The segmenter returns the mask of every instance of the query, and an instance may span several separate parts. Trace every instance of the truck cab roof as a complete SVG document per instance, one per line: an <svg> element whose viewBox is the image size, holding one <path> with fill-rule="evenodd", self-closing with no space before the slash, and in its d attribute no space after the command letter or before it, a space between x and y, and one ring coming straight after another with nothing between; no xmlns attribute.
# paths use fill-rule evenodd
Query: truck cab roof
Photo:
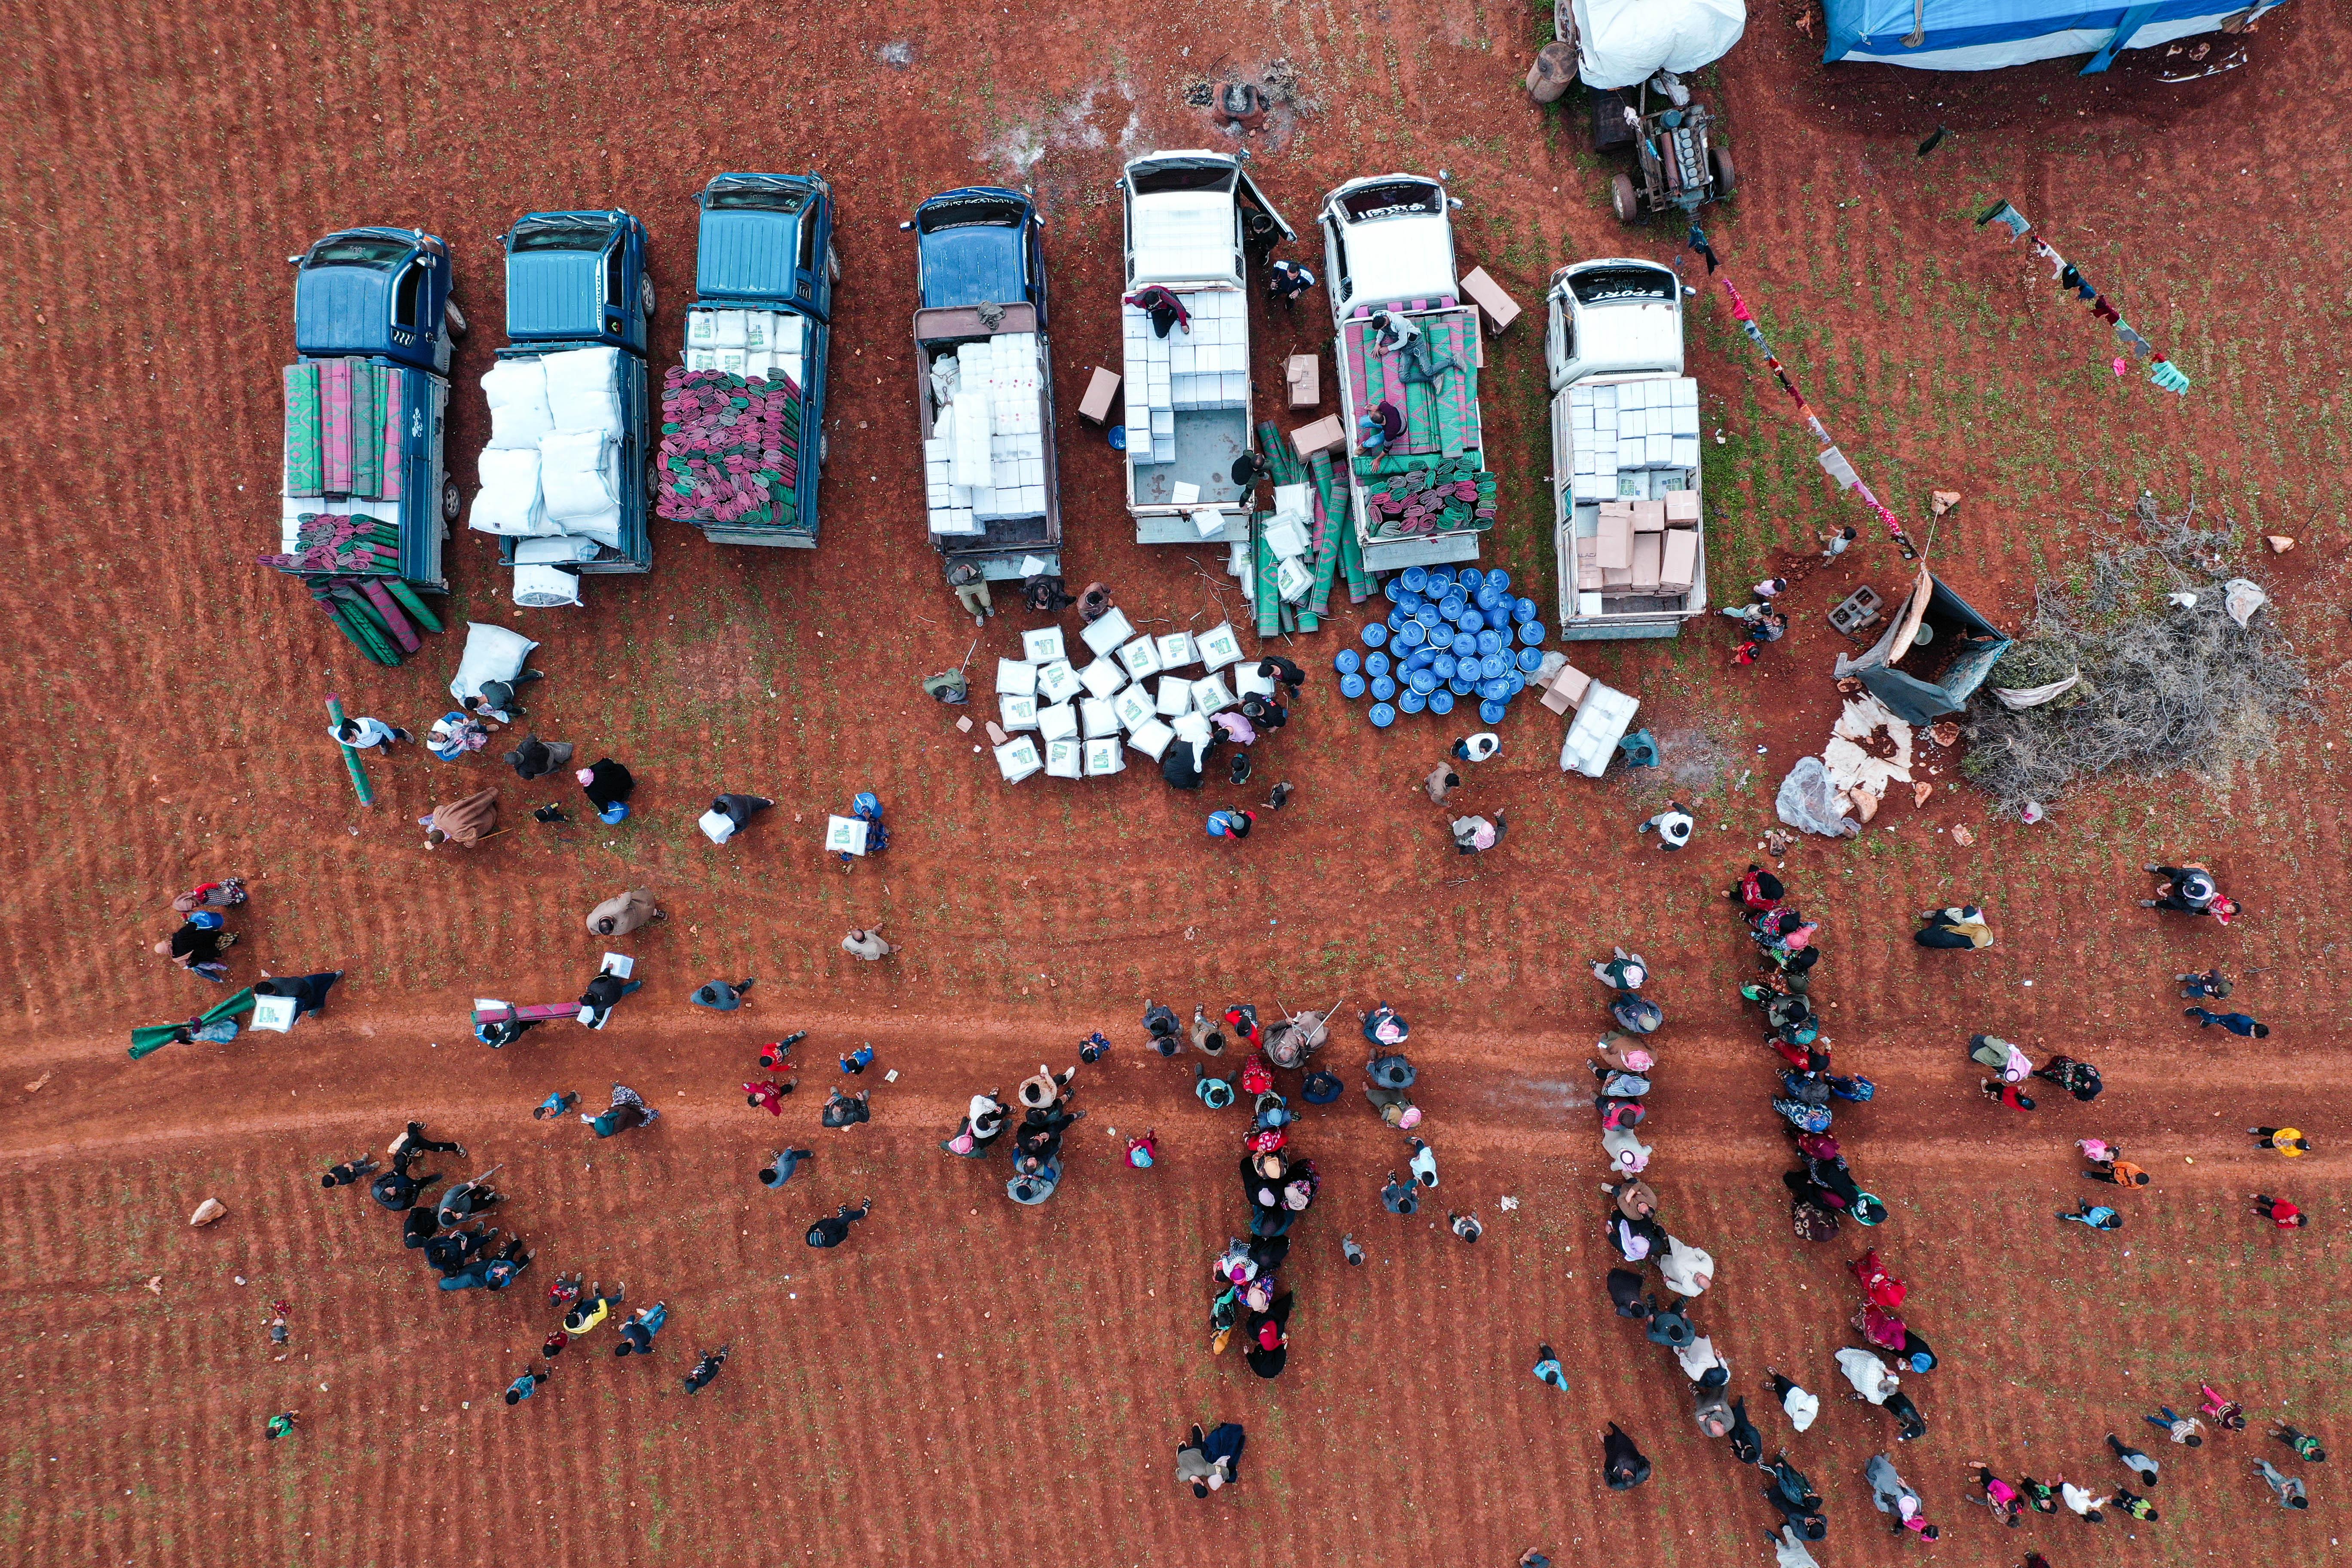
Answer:
<svg viewBox="0 0 2352 1568"><path fill-rule="evenodd" d="M1201 149L1156 153L1130 161L1122 171L1120 187L1125 207L1128 285L1202 283L1241 285L1244 265L1244 205L1265 216L1254 221L1259 228L1289 239L1296 233L1267 201L1235 156Z"/></svg>
<svg viewBox="0 0 2352 1568"><path fill-rule="evenodd" d="M1685 363L1682 287L1679 277L1668 268L1641 258L1599 258L1572 264L1555 272L1548 298L1547 363L1553 391L1592 375L1654 373L1681 375Z"/></svg>
<svg viewBox="0 0 2352 1568"><path fill-rule="evenodd" d="M831 186L813 171L805 175L750 173L721 174L696 196L700 212L696 281L699 300L793 306L817 315L828 314L830 286L826 259L831 247Z"/></svg>
<svg viewBox="0 0 2352 1568"><path fill-rule="evenodd" d="M919 205L912 224L917 233L919 300L925 310L1026 302L1036 308L1040 331L1046 325L1046 292L1043 270L1040 221L1034 204L1024 193L999 187L963 187L937 195Z"/></svg>
<svg viewBox="0 0 2352 1568"><path fill-rule="evenodd" d="M1394 174L1351 180L1328 195L1319 218L1325 233L1329 290L1336 317L1345 319L1360 306L1381 306L1457 294L1458 287L1450 217L1451 199L1441 184L1422 176Z"/></svg>
<svg viewBox="0 0 2352 1568"><path fill-rule="evenodd" d="M318 355L383 355L428 370L446 369L446 357L438 352L452 273L446 243L418 230L370 226L338 231L320 238L296 259L295 335L298 353Z"/></svg>
<svg viewBox="0 0 2352 1568"><path fill-rule="evenodd" d="M649 288L645 280L643 224L624 210L535 212L519 218L505 236L508 336L511 342L597 342L645 352L645 319L650 312Z"/></svg>

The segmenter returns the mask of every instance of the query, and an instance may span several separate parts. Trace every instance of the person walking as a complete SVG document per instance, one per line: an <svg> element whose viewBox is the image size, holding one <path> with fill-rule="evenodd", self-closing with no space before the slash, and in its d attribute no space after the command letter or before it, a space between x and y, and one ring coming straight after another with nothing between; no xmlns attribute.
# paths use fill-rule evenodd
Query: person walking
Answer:
<svg viewBox="0 0 2352 1568"><path fill-rule="evenodd" d="M2020 1091L2016 1084L1999 1082L1992 1080L1980 1080L1980 1091L1987 1100L2005 1105L2015 1111L2029 1112L2036 1109L2036 1100Z"/></svg>
<svg viewBox="0 0 2352 1568"><path fill-rule="evenodd" d="M774 802L770 798L737 794L722 794L714 798L709 808L697 822L700 829L714 844L724 845L743 829L755 816L773 806Z"/></svg>
<svg viewBox="0 0 2352 1568"><path fill-rule="evenodd" d="M2136 1164L2119 1158L2095 1161L2094 1168L2081 1173L2087 1179L2124 1186L2144 1186L2150 1183L2151 1177L2145 1170Z"/></svg>
<svg viewBox="0 0 2352 1568"><path fill-rule="evenodd" d="M2161 909L2200 916L2208 912L2221 894L2209 869L2201 866L2172 867L2147 864L2143 868L2147 874L2164 878L2168 885L2164 898L2138 900L2138 908Z"/></svg>
<svg viewBox="0 0 2352 1568"><path fill-rule="evenodd" d="M1416 1137L1409 1140L1409 1143L1413 1152L1409 1163L1409 1167L1415 1180L1422 1187L1433 1189L1440 1185L1435 1154L1423 1141Z"/></svg>
<svg viewBox="0 0 2352 1568"><path fill-rule="evenodd" d="M294 1431L297 1424L296 1412L287 1411L271 1416L265 1425L265 1438L273 1441Z"/></svg>
<svg viewBox="0 0 2352 1568"><path fill-rule="evenodd" d="M634 1089L616 1081L612 1087L611 1102L606 1110L596 1115L581 1112L581 1120L591 1125L599 1139L608 1138L631 1129L647 1125L660 1117L658 1110L649 1107Z"/></svg>
<svg viewBox="0 0 2352 1568"><path fill-rule="evenodd" d="M857 1207L840 1205L835 1215L821 1218L811 1225L804 1237L805 1244L813 1248L828 1249L840 1246L849 1237L851 1226L871 1215L872 1201L869 1196Z"/></svg>
<svg viewBox="0 0 2352 1568"><path fill-rule="evenodd" d="M2285 1477L2266 1459L2258 1458L2252 1461L2252 1467L2271 1489L2278 1505L2284 1509L2301 1510L2309 1508L2305 1483L2300 1477Z"/></svg>
<svg viewBox="0 0 2352 1568"><path fill-rule="evenodd" d="M2159 1407L2158 1415L2144 1415L2144 1422L2167 1433L2169 1442L2194 1448L2202 1445L2203 1424L2194 1417L2185 1417L2178 1415L2168 1405Z"/></svg>
<svg viewBox="0 0 2352 1568"><path fill-rule="evenodd" d="M712 981L698 987L688 995L690 1005L721 1012L737 1011L743 1004L744 994L756 983L751 977L738 982Z"/></svg>
<svg viewBox="0 0 2352 1568"><path fill-rule="evenodd" d="M2021 1498L2015 1489L1996 1475L1980 1460L1969 1461L1979 1490L1979 1500L2000 1522L2014 1529L2022 1522Z"/></svg>
<svg viewBox="0 0 2352 1568"><path fill-rule="evenodd" d="M1409 1216L1417 1212L1419 1200L1413 1185L1400 1180L1392 1169L1381 1192L1383 1206L1391 1214Z"/></svg>
<svg viewBox="0 0 2352 1568"><path fill-rule="evenodd" d="M1268 270L1267 285L1270 300L1293 311L1298 299L1315 285L1316 278L1312 270L1302 264L1286 258L1274 261Z"/></svg>
<svg viewBox="0 0 2352 1568"><path fill-rule="evenodd" d="M972 616L976 626L984 627L987 620L994 613L989 583L980 564L970 562L951 562L945 568L946 581L953 591L961 610Z"/></svg>
<svg viewBox="0 0 2352 1568"><path fill-rule="evenodd" d="M1801 1434L1808 1430L1817 1417L1820 1406L1818 1397L1769 1367L1765 1387L1780 1401L1794 1429Z"/></svg>
<svg viewBox="0 0 2352 1568"><path fill-rule="evenodd" d="M2269 1425L2269 1435L2287 1446L2301 1458L2311 1463L2323 1463L2326 1461L2326 1452L2318 1439L2284 1422L2273 1421Z"/></svg>
<svg viewBox="0 0 2352 1568"><path fill-rule="evenodd" d="M2123 1489L2119 1489L2114 1493L2113 1501L2133 1518L2143 1522L2155 1523L2161 1516L2149 1500Z"/></svg>
<svg viewBox="0 0 2352 1568"><path fill-rule="evenodd" d="M1566 1394L1568 1388L1561 1364L1549 1343L1539 1343L1538 1359L1531 1370L1536 1380Z"/></svg>
<svg viewBox="0 0 2352 1568"><path fill-rule="evenodd" d="M1612 947L1612 959L1605 963L1595 963L1591 966L1593 976L1606 985L1622 991L1638 991L1649 978L1645 959L1636 953L1631 953L1621 947Z"/></svg>
<svg viewBox="0 0 2352 1568"><path fill-rule="evenodd" d="M256 995L289 998L295 1003L294 1019L298 1019L307 1014L322 1013L329 991L345 974L341 970L295 976L265 977L255 982L252 988Z"/></svg>
<svg viewBox="0 0 2352 1568"><path fill-rule="evenodd" d="M171 937L154 943L153 952L215 984L224 984L228 967L221 954L238 941L237 933L226 931L223 918L215 912L199 910Z"/></svg>
<svg viewBox="0 0 2352 1568"><path fill-rule="evenodd" d="M1237 1423L1223 1423L1205 1436L1198 1424L1192 1426L1189 1441L1177 1445L1177 1480L1190 1486L1196 1498L1206 1498L1209 1494L1238 1480L1238 1463L1245 1445L1244 1429Z"/></svg>
<svg viewBox="0 0 2352 1568"><path fill-rule="evenodd" d="M657 1301L650 1306L639 1309L619 1330L622 1342L614 1349L615 1357L650 1354L656 1336L667 1321L667 1301Z"/></svg>
<svg viewBox="0 0 2352 1568"><path fill-rule="evenodd" d="M526 1370L510 1384L505 1394L505 1403L511 1406L530 1398L535 1394L540 1385L551 1379L553 1368L551 1364L539 1371Z"/></svg>
<svg viewBox="0 0 2352 1568"><path fill-rule="evenodd" d="M630 815L629 799L634 790L634 778L626 767L607 757L575 771L574 777L604 825L614 826Z"/></svg>
<svg viewBox="0 0 2352 1568"><path fill-rule="evenodd" d="M2200 1006L2193 1006L2183 1010L2183 1016L2199 1022L2200 1028L2216 1025L2241 1037L2267 1038L2271 1032L2270 1028L2244 1013L2218 1014Z"/></svg>
<svg viewBox="0 0 2352 1568"><path fill-rule="evenodd" d="M1483 1232L1483 1226L1475 1215L1459 1215L1449 1211L1448 1221L1453 1233L1466 1243L1475 1243Z"/></svg>
<svg viewBox="0 0 2352 1568"><path fill-rule="evenodd" d="M2034 1070L2031 1076L2048 1081L2065 1090L2079 1101L2086 1103L2095 1100L2103 1090L2103 1080L2097 1069L2091 1065L2060 1054Z"/></svg>
<svg viewBox="0 0 2352 1568"><path fill-rule="evenodd" d="M2256 1149L2274 1150L2286 1158L2298 1158L2311 1152L2312 1144L2298 1129L2257 1126L2248 1129L2249 1134L2256 1139Z"/></svg>
<svg viewBox="0 0 2352 1568"><path fill-rule="evenodd" d="M2117 1211L2106 1205L2095 1205L2084 1200L2078 1204L2077 1211L2071 1213L2061 1211L2054 1216L2063 1221L2070 1221L2082 1224L2088 1228L2100 1231L2116 1231L2123 1227L2123 1218Z"/></svg>
<svg viewBox="0 0 2352 1568"><path fill-rule="evenodd" d="M610 971L601 970L586 985L578 1003L586 1016L581 1020L589 1027L600 1029L605 1026L612 1010L619 1001L643 988L644 982L636 979L625 980Z"/></svg>
<svg viewBox="0 0 2352 1568"><path fill-rule="evenodd" d="M404 1213L415 1205L423 1189L441 1180L443 1173L436 1173L421 1176L411 1176L409 1167L415 1157L410 1151L403 1150L394 1153L393 1168L377 1175L370 1189L372 1198L382 1206L394 1213Z"/></svg>
<svg viewBox="0 0 2352 1568"><path fill-rule="evenodd" d="M1874 1405L1882 1405L1900 1387L1900 1379L1885 1366L1876 1354L1867 1350L1847 1347L1835 1352L1834 1359L1857 1396Z"/></svg>
<svg viewBox="0 0 2352 1568"><path fill-rule="evenodd" d="M1451 753L1456 760L1482 763L1498 753L1502 742L1499 736L1491 731L1481 731L1455 741L1453 745Z"/></svg>
<svg viewBox="0 0 2352 1568"><path fill-rule="evenodd" d="M498 792L493 787L437 805L430 815L418 820L430 849L450 842L469 847L497 832Z"/></svg>
<svg viewBox="0 0 2352 1568"><path fill-rule="evenodd" d="M829 1129L841 1130L870 1121L869 1090L861 1090L853 1096L844 1094L837 1086L830 1090L827 1101L820 1115L821 1125Z"/></svg>
<svg viewBox="0 0 2352 1568"><path fill-rule="evenodd" d="M627 934L651 922L664 921L669 917L658 906L651 889L636 888L610 897L594 906L586 917L585 923L590 933L607 937Z"/></svg>
<svg viewBox="0 0 2352 1568"><path fill-rule="evenodd" d="M2112 1499L2095 1494L2091 1489L2068 1482L2062 1476L2056 1479L2061 1498L2066 1507L2087 1523L2104 1522L2104 1508Z"/></svg>
<svg viewBox="0 0 2352 1568"><path fill-rule="evenodd" d="M1206 822L1206 832L1211 837L1230 839L1236 841L1245 838L1255 826L1255 816L1252 811L1221 808L1209 814Z"/></svg>
<svg viewBox="0 0 2352 1568"><path fill-rule="evenodd" d="M1922 925L1912 939L1921 946L1941 949L1980 949L1991 945L1994 937L1980 908L1972 904L1924 911L1917 917Z"/></svg>
<svg viewBox="0 0 2352 1568"><path fill-rule="evenodd" d="M2224 999L2231 994L2234 986L2217 968L2201 973L2189 973L2174 976L2181 987L2180 994L2183 1000Z"/></svg>
<svg viewBox="0 0 2352 1568"><path fill-rule="evenodd" d="M777 1189L792 1179L800 1165L814 1158L812 1151L785 1148L772 1152L769 1162L758 1171L757 1176L761 1184L772 1190Z"/></svg>
<svg viewBox="0 0 2352 1568"><path fill-rule="evenodd" d="M2208 1384L2200 1383L2200 1412L2219 1429L2230 1431L2243 1431L2248 1425L2242 1404L2228 1399Z"/></svg>
<svg viewBox="0 0 2352 1568"><path fill-rule="evenodd" d="M2286 1229L2302 1228L2309 1224L2309 1216L2292 1202L2263 1194L2255 1194L2252 1198L2253 1212L2269 1220L2276 1228Z"/></svg>
<svg viewBox="0 0 2352 1568"><path fill-rule="evenodd" d="M782 1116L783 1098L793 1091L794 1084L772 1080L759 1080L741 1084L748 1106L756 1109L765 1109L773 1116Z"/></svg>
<svg viewBox="0 0 2352 1568"><path fill-rule="evenodd" d="M692 1369L682 1380L688 1394L697 1394L717 1378L731 1350L731 1344L723 1344L716 1350L702 1352Z"/></svg>
<svg viewBox="0 0 2352 1568"><path fill-rule="evenodd" d="M565 1312L561 1326L565 1334L573 1338L584 1336L607 1320L613 1308L623 1303L625 1291L625 1281L617 1284L614 1291L608 1296L602 1291L601 1282L593 1283L583 1297L572 1304Z"/></svg>
<svg viewBox="0 0 2352 1568"><path fill-rule="evenodd" d="M2160 1467L2158 1462L2141 1451L2127 1447L2112 1432L2105 1436L2106 1445L2120 1463L2134 1473L2142 1484L2151 1490L2158 1486Z"/></svg>
<svg viewBox="0 0 2352 1568"><path fill-rule="evenodd" d="M562 771L571 764L575 747L570 742L542 741L532 732L501 758L515 771L520 781L529 782Z"/></svg>
<svg viewBox="0 0 2352 1568"><path fill-rule="evenodd" d="M1677 801L1647 819L1637 829L1637 836L1646 835L1654 829L1658 832L1662 849L1669 851L1678 850L1687 844L1695 827L1695 819L1686 807Z"/></svg>
<svg viewBox="0 0 2352 1568"><path fill-rule="evenodd" d="M1652 1465L1640 1450L1633 1438L1612 1421L1603 1433L1604 1462L1604 1480L1611 1490L1625 1490L1643 1484L1652 1475Z"/></svg>
<svg viewBox="0 0 2352 1568"><path fill-rule="evenodd" d="M248 894L242 877L230 878L204 883L174 896L170 906L173 911L184 915L202 910L218 910L238 906L247 901Z"/></svg>
<svg viewBox="0 0 2352 1568"><path fill-rule="evenodd" d="M899 945L889 943L880 936L878 925L872 928L853 928L843 938L841 945L844 951L863 961L877 962L898 951Z"/></svg>
<svg viewBox="0 0 2352 1568"><path fill-rule="evenodd" d="M1460 775L1448 766L1441 764L1429 773L1422 786L1433 804L1443 805L1450 794L1463 783Z"/></svg>
<svg viewBox="0 0 2352 1568"><path fill-rule="evenodd" d="M1822 535L1825 546L1819 559L1824 563L1832 562L1843 553L1857 539L1857 530L1850 523Z"/></svg>
<svg viewBox="0 0 2352 1568"><path fill-rule="evenodd" d="M330 1189L355 1184L378 1167L373 1156L362 1155L331 1166L321 1177L322 1188Z"/></svg>
<svg viewBox="0 0 2352 1568"><path fill-rule="evenodd" d="M1920 1497L1903 1479L1887 1455L1874 1455L1865 1467L1865 1479L1872 1488L1874 1508L1892 1516L1895 1531L1910 1530L1929 1541L1939 1539L1939 1529L1926 1520Z"/></svg>
<svg viewBox="0 0 2352 1568"><path fill-rule="evenodd" d="M330 735L341 743L358 751L364 751L396 743L414 743L415 738L407 731L368 715L346 719L340 726L330 725Z"/></svg>

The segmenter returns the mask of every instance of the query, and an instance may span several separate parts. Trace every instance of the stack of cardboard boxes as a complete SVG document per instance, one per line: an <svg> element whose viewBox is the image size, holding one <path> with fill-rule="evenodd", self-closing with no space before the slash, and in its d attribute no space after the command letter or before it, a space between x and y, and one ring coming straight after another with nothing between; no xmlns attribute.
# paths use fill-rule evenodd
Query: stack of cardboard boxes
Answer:
<svg viewBox="0 0 2352 1568"><path fill-rule="evenodd" d="M939 411L932 436L924 442L929 532L939 536L982 533L987 520L1039 516L1045 512L1047 490L1039 340L1034 333L1005 333L958 345L955 356L957 370L953 400Z"/></svg>
<svg viewBox="0 0 2352 1568"><path fill-rule="evenodd" d="M1599 503L1597 532L1575 541L1580 615L1609 614L1614 607L1607 601L1631 596L1654 597L1685 595L1694 587L1697 555L1698 498L1696 490L1667 490L1660 500L1616 500Z"/></svg>
<svg viewBox="0 0 2352 1568"><path fill-rule="evenodd" d="M1174 415L1178 412L1246 405L1249 393L1249 348L1245 299L1237 289L1215 289L1186 291L1182 296L1190 319L1163 338L1155 334L1149 313L1130 305L1122 308L1127 395L1128 451L1131 464L1165 464L1174 461Z"/></svg>
<svg viewBox="0 0 2352 1568"><path fill-rule="evenodd" d="M807 321L797 314L747 309L699 309L688 312L685 364L691 371L717 371L751 377L790 380L796 388L803 385Z"/></svg>

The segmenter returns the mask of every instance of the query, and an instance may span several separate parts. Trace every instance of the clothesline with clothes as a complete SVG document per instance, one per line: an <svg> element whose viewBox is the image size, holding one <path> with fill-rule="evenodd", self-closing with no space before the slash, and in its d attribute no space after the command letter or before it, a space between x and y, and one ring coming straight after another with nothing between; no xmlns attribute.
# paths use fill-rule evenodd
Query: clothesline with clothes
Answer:
<svg viewBox="0 0 2352 1568"><path fill-rule="evenodd" d="M1975 220L1979 227L1997 222L2009 232L2011 239L2031 239L2035 256L2051 266L2055 285L2088 304L2094 316L2111 324L2117 341L2126 345L2136 359L2149 361L2148 380L2162 389L2184 395L2191 385L2189 378L2147 340L2129 325L2105 296L2035 230L2030 220L2006 199L1997 203Z"/></svg>
<svg viewBox="0 0 2352 1568"><path fill-rule="evenodd" d="M1822 446L1816 457L1825 473L1843 489L1854 490L1878 518L1906 561L1919 559L1919 553L1898 518L1879 500L1844 456L1772 349L1745 301L1727 273L1717 276L1719 259L1700 226L1693 226L1688 237L1689 247L1706 260L1709 275L1720 284L1730 301L1734 318L1763 356L1766 364L1795 405L1808 429Z"/></svg>

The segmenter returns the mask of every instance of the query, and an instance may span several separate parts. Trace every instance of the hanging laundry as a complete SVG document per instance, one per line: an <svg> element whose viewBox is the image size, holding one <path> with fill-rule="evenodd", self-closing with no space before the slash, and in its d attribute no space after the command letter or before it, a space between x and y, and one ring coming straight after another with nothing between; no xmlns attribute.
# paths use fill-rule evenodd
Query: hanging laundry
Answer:
<svg viewBox="0 0 2352 1568"><path fill-rule="evenodd" d="M1709 243L1702 226L1692 225L1687 238L1688 247L1704 258L1710 275L1716 271L1719 264L1719 258Z"/></svg>
<svg viewBox="0 0 2352 1568"><path fill-rule="evenodd" d="M1818 454L1818 460L1828 476L1838 484L1841 489L1852 489L1859 481L1858 475L1838 447L1832 446Z"/></svg>
<svg viewBox="0 0 2352 1568"><path fill-rule="evenodd" d="M1947 127L1939 123L1932 133L1921 142L1916 148L1916 156L1923 157L1929 155L1946 138L1948 134Z"/></svg>
<svg viewBox="0 0 2352 1568"><path fill-rule="evenodd" d="M2082 273L2033 229L2029 220L2008 201L2000 201L1976 220L1979 226L1998 222L2008 230L2012 239L2031 238L2033 257L2052 266L2055 283L2063 289L2072 289L2078 299L2088 303L2095 318L2113 324L2117 341L2127 346L2136 357L2154 360L2147 377L2156 386L2184 395L2191 384L2189 378L2160 353L2155 353L2149 342L2128 326L2103 295L2083 277Z"/></svg>

